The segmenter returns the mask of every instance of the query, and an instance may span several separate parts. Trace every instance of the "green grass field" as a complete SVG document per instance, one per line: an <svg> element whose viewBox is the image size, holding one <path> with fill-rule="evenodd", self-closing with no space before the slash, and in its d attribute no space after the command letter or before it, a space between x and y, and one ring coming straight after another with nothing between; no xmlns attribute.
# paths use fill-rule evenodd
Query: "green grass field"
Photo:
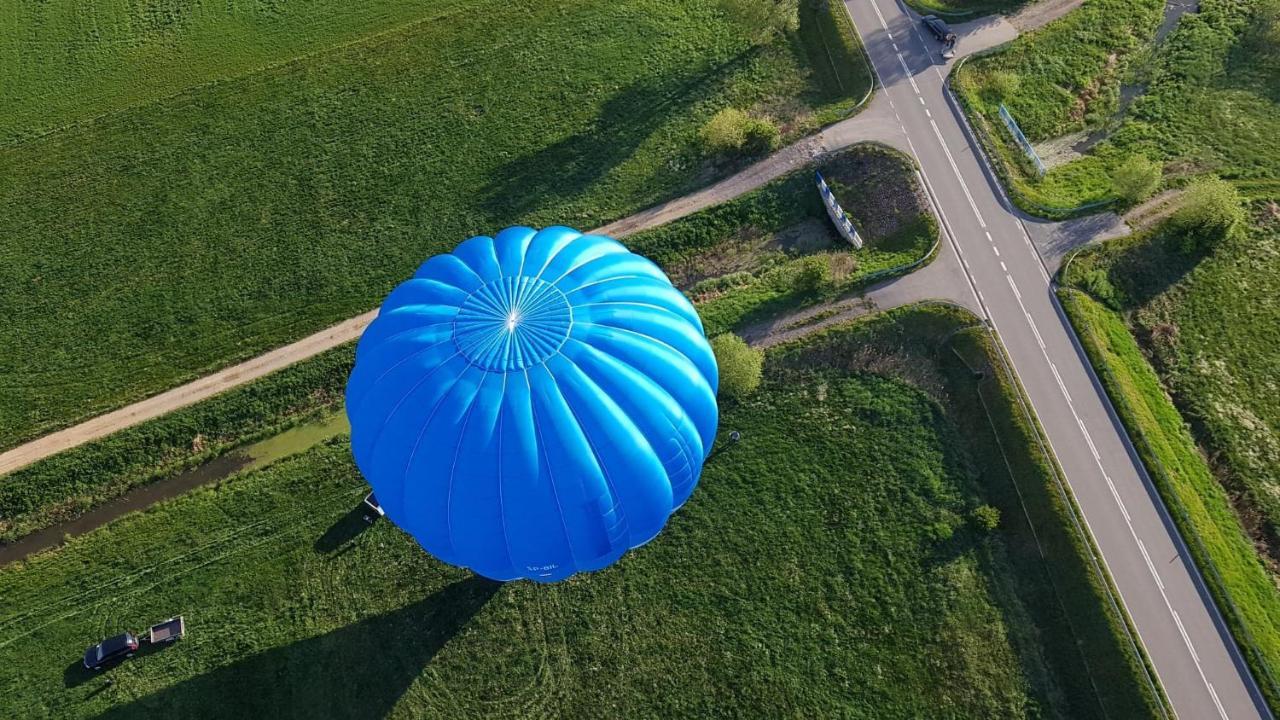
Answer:
<svg viewBox="0 0 1280 720"><path fill-rule="evenodd" d="M135 59L132 42L102 44L91 64L47 79L75 26L63 23L47 45L28 44L15 92L31 94L35 76L67 85L22 105L47 119L22 121L30 129L63 122L61 112L100 114L107 107L73 87L96 83L95 67L112 62L150 78L193 58L174 95L160 79L138 81L139 103L57 132L0 147L0 304L0 448L178 383L370 308L425 258L471 235L516 223L594 226L704 184L737 166L704 158L697 130L716 110L729 105L775 116L790 139L864 95L857 71L827 72L834 56L804 43L814 32L794 29L762 46L716 2L495 2L466 0L421 21L323 50L320 42L393 23L380 4L342 31L311 30L339 13L358 13L332 3L273 14L272 32L299 34L296 46L246 31L244 43L229 45L218 39L239 30L242 11L202 5L165 35L164 54ZM0 27L0 47L10 48L28 25L13 19ZM263 54L311 52L279 63ZM259 69L239 76L227 68L238 63ZM214 70L227 76L215 83L200 80Z"/></svg>
<svg viewBox="0 0 1280 720"><path fill-rule="evenodd" d="M1274 576L1262 563L1253 542L1234 510L1227 492L1210 469L1157 376L1133 338L1123 319L1082 292L1070 288L1059 291L1062 302L1087 352L1149 472L1172 514L1262 689L1273 708L1280 702L1280 689L1274 682L1280 667L1280 597Z"/></svg>
<svg viewBox="0 0 1280 720"><path fill-rule="evenodd" d="M899 152L863 143L825 160L822 166L847 210L858 220L868 245L856 252L835 235L812 182L812 168L800 169L753 193L628 239L629 247L656 260L693 299L712 335L787 309L833 297L925 258L937 235L937 226L914 177L914 164ZM71 520L139 485L166 478L247 443L341 408L342 394L352 361L351 347L331 351L239 389L0 477L0 541L10 541L39 529Z"/></svg>
<svg viewBox="0 0 1280 720"><path fill-rule="evenodd" d="M1038 465L1020 454L1026 438L1010 435L1013 464L965 450L983 425L957 427L977 409L973 375L960 360L985 353L955 311L904 310L771 357L766 386L749 401L725 408L722 429L741 429L744 440L713 455L698 491L659 538L606 571L545 588L525 583L496 587L434 562L389 523L364 531L354 508L363 487L340 442L157 506L27 562L0 569L0 667L0 714L19 717L284 716L638 716L766 714L867 717L1086 717L1150 714L1118 646L1087 658L1100 689L1092 693L1081 655L1099 635L1073 642L1047 570L1065 567L1042 560L1016 512L1005 512L994 534L979 529L969 515L982 502L1004 503L1012 494L1006 467L1034 486ZM114 629L140 625L181 612L191 635L174 647L142 655L111 672L112 686L76 668L83 645ZM842 353L844 370L811 370L847 344L863 349L861 355ZM1086 601L1068 611L1083 614L1105 630L1100 606ZM965 337L953 353L940 340ZM938 406L929 389L949 399Z"/></svg>
<svg viewBox="0 0 1280 720"><path fill-rule="evenodd" d="M1111 171L1134 153L1163 161L1170 183L1211 171L1234 181L1251 197L1280 197L1280 152L1272 140L1280 131L1280 55L1264 34L1267 25L1258 15L1271 0L1204 0L1197 11L1183 15L1173 31L1154 52L1149 45L1163 4L1152 0L1132 3L1095 0L1061 20L1013 43L1009 49L967 64L954 83L1001 168L1015 200L1032 213L1053 216L1066 209L1112 199ZM994 115L1002 99L1032 142L1087 129L1107 128L1107 137L1081 157L1052 168L1038 180ZM1141 88L1141 93L1120 119L1114 118L1122 81Z"/></svg>
<svg viewBox="0 0 1280 720"><path fill-rule="evenodd" d="M283 2L157 2L58 0L45 3L13 3L0 18L0 66L5 68L6 81L0 88L0 145L13 143L22 139L177 94L190 88L247 74L303 55L321 52L368 35L411 24L441 22L468 9L466 5L435 0L400 2L386 0L358 3L319 0L303 4Z"/></svg>

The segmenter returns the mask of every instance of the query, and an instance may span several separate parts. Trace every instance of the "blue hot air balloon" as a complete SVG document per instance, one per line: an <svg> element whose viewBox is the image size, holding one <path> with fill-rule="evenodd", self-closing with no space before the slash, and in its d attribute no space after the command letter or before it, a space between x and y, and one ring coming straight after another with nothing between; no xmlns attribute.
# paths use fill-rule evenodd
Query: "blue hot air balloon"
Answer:
<svg viewBox="0 0 1280 720"><path fill-rule="evenodd" d="M556 226L541 230L513 226L492 237L472 237L449 254L432 257L390 294L360 340L346 394L353 455L388 516L434 556L498 581L525 578L547 583L610 565L628 550L651 540L693 491L717 429L717 366L694 308L657 266L610 238Z"/></svg>

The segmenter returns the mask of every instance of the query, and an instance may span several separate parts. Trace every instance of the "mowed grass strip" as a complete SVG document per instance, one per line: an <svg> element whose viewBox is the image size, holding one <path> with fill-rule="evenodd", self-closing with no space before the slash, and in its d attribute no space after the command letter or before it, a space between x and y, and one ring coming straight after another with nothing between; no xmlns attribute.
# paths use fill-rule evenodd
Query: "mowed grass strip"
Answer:
<svg viewBox="0 0 1280 720"><path fill-rule="evenodd" d="M608 570L547 588L520 582L498 588L435 562L387 522L365 531L353 508L364 489L341 442L166 503L23 564L0 570L0 661L14 670L0 678L0 708L9 715L136 717L165 713L219 717L370 714L377 716L650 716L756 713L882 717L1073 717L1047 668L1041 642L1017 593L1024 580L1008 556L1005 531L982 532L968 517L983 499L959 433L928 395L899 381L863 373L793 374L772 377L756 396L723 412L723 430L740 429L744 440L713 455L698 491L658 538ZM181 612L187 617L190 636L175 646L139 657L111 672L112 686L75 668L84 645L122 627L136 627ZM912 326L890 326L870 346L887 354ZM928 375L928 363L900 355L900 366Z"/></svg>
<svg viewBox="0 0 1280 720"><path fill-rule="evenodd" d="M753 33L711 1L467 3L450 15L239 78L207 85L0 151L0 343L0 448L188 379L369 309L423 260L469 236L519 222L592 227L703 184L737 165L708 162L697 138L700 125L723 106L772 108L801 133L804 117L849 100L814 77L808 51L792 29L760 46Z"/></svg>

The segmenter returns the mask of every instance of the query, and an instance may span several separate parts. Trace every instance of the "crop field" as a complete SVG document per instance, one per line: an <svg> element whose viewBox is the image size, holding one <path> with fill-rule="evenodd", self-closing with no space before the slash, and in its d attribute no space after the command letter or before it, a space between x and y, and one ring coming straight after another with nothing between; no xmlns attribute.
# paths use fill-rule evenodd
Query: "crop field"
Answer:
<svg viewBox="0 0 1280 720"><path fill-rule="evenodd" d="M301 3L250 0L170 2L56 0L52 2L9 4L0 20L0 67L4 67L6 81L0 88L0 146L178 93L189 88L241 75L303 55L318 52L400 26L441 21L468 9L466 4L437 0L346 2L323 0Z"/></svg>
<svg viewBox="0 0 1280 720"><path fill-rule="evenodd" d="M973 121L983 129L1021 206L1038 214L1049 214L1114 197L1110 172L1135 153L1163 162L1166 176L1173 184L1186 177L1211 172L1234 181L1251 197L1276 197L1280 192L1280 156L1272 139L1280 132L1280 53L1268 29L1275 26L1267 10L1275 0L1204 0L1197 11L1184 14L1164 41L1152 50L1151 39L1160 17L1160 3L1149 0L1132 3L1094 0L1061 20L1013 43L1009 50L967 64L956 83ZM1083 156L1052 168L1037 181L995 117L996 106L1003 100L1032 142L1089 129L1102 136ZM1137 96L1122 115L1116 116L1122 83Z"/></svg>
<svg viewBox="0 0 1280 720"><path fill-rule="evenodd" d="M1141 692L1087 592L1063 610L1020 514L1003 510L996 530L984 530L971 516L976 507L1012 497L1009 470L1035 485L1038 467L1012 433L1009 466L993 454L969 455L966 446L991 449L984 424L967 425L963 442L956 425L977 410L973 373L961 361L981 363L983 352L954 310L906 310L825 335L817 345L770 356L766 383L755 396L725 408L721 429L742 431L743 441L715 452L697 492L657 539L610 569L553 586L486 583L433 561L387 522L366 530L354 508L364 488L341 441L165 503L28 561L0 569L0 715L86 717L321 715L524 717L533 714L576 716L732 715L744 712L865 717L1086 717L1147 715ZM188 618L189 638L108 671L113 683L77 669L82 646L117 628L139 626L179 612ZM807 365L841 351L843 369L816 372ZM1106 650L1086 658L1097 674L1092 692L1081 659L1101 639ZM939 350L946 338L962 338L955 352ZM1072 637L1060 612L1076 612ZM1104 632L1090 636L1088 618Z"/></svg>
<svg viewBox="0 0 1280 720"><path fill-rule="evenodd" d="M697 131L710 116L727 105L774 117L790 139L864 95L855 70L836 76L812 64L842 57L804 44L815 32L798 24L765 40L715 2L497 2L466 0L430 17L325 49L310 24L347 10L286 10L270 21L306 37L289 52L310 52L289 60L189 49L207 68L192 60L181 92L139 86L146 98L109 113L88 95L66 101L98 118L0 147L0 305L0 448L177 383L364 311L428 256L472 234L518 223L594 226L701 185L746 161L707 157ZM188 45L219 48L213 26L242 16L205 3L172 29L172 64L183 64ZM209 83L194 77L212 65L238 62L258 69ZM38 74L61 62L56 42L22 50L52 57L25 61ZM50 104L28 129L65 121ZM392 24L376 7L354 27ZM265 35L248 33L245 44L285 51ZM0 30L19 34L22 23L7 20ZM24 80L15 92L33 92Z"/></svg>

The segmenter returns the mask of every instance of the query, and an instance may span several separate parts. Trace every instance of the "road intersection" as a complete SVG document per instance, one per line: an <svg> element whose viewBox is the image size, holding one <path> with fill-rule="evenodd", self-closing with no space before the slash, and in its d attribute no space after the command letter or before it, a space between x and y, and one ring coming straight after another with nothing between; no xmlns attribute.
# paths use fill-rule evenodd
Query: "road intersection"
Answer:
<svg viewBox="0 0 1280 720"><path fill-rule="evenodd" d="M1053 283L1018 212L1012 208L980 154L946 82L946 67L933 45L920 32L917 19L893 0L849 0L845 4L870 56L881 86L879 98L888 103L924 178L949 241L964 267L969 288L1004 346L1147 653L1175 712L1182 718L1270 718L1262 698L1166 511L1087 361L1054 295Z"/></svg>

